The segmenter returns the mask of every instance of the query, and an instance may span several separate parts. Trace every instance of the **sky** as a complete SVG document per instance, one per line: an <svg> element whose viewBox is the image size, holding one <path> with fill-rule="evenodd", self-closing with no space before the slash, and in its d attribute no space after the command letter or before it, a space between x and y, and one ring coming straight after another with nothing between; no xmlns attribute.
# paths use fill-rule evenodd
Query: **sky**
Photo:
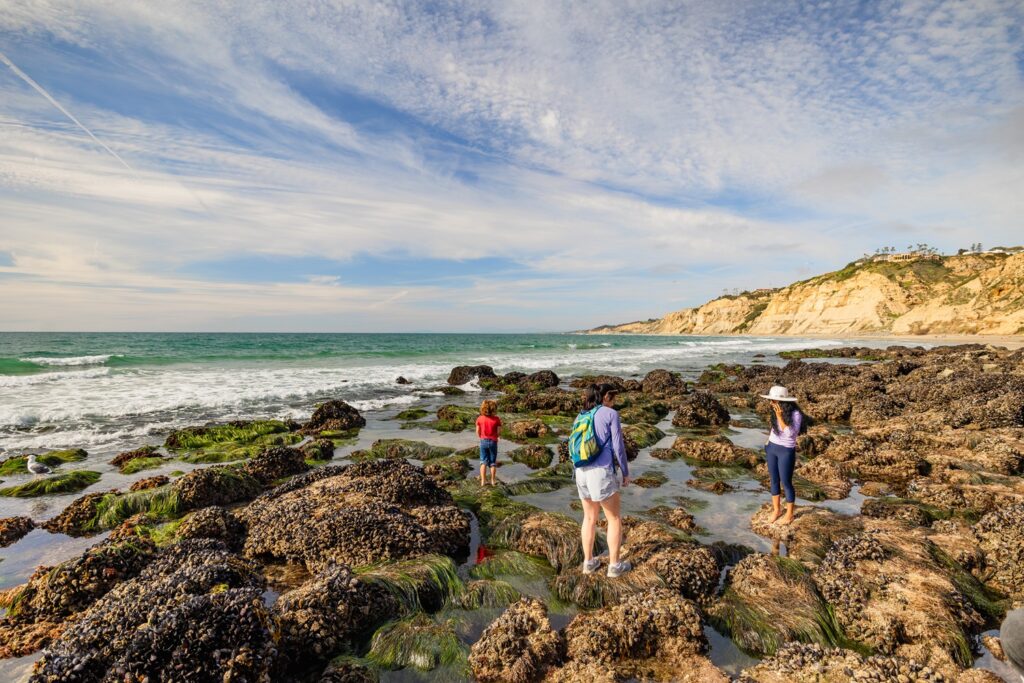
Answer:
<svg viewBox="0 0 1024 683"><path fill-rule="evenodd" d="M302 0L0 0L0 330L253 331L558 331L653 317L714 298L727 289L778 286L839 267L877 247L927 243L949 253L978 241L988 246L1024 243L1024 5L1018 1L792 2L778 0L401 2Z"/></svg>

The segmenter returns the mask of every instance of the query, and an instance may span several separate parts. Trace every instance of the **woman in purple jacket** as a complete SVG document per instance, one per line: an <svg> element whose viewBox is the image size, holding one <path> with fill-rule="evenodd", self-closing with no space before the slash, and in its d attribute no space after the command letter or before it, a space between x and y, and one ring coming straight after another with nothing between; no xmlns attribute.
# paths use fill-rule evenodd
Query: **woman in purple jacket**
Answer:
<svg viewBox="0 0 1024 683"><path fill-rule="evenodd" d="M623 538L622 531L620 488L630 484L629 465L619 415L613 407L616 396L615 388L607 384L589 386L584 395L584 411L595 410L593 420L596 439L602 448L591 464L576 468L574 472L579 497L582 503L584 516L581 528L581 537L584 554L583 573L592 573L601 566L601 558L592 556L599 514L603 511L608 523L607 534L609 564L606 576L615 578L631 570L630 562L620 560L620 550ZM615 472L616 468L622 473L621 486Z"/></svg>
<svg viewBox="0 0 1024 683"><path fill-rule="evenodd" d="M771 522L787 525L792 522L795 512L795 492L792 481L796 460L796 451L797 439L804 425L804 417L796 402L796 398L784 387L776 385L771 388L768 394L760 396L771 401L769 414L770 432L765 445L765 450L771 488L773 512ZM787 504L787 510L783 518L780 493L784 490Z"/></svg>

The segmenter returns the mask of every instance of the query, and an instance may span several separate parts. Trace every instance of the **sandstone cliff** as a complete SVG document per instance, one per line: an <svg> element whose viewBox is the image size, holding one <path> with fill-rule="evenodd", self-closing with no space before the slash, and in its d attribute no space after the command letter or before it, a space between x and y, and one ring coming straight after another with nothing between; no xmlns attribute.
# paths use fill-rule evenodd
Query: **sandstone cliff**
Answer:
<svg viewBox="0 0 1024 683"><path fill-rule="evenodd" d="M882 334L905 335L934 334L967 334L1024 335L1024 253L1009 254L970 254L904 263L881 262L853 263L840 270L781 288L718 298L700 306L673 312L659 319L595 328L591 333L684 334L831 335Z"/></svg>

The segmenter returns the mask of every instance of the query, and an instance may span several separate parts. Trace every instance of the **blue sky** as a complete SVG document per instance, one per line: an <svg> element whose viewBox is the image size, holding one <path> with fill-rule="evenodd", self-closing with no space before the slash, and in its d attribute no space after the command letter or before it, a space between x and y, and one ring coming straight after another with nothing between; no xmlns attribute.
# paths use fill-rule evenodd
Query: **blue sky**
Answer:
<svg viewBox="0 0 1024 683"><path fill-rule="evenodd" d="M111 3L94 0L0 0L0 329L438 331L562 330L655 316L712 298L726 289L777 286L837 267L878 246L928 242L948 252L975 242L1012 245L1024 241L1024 10L1019 2L513 2L300 2L280 0Z"/></svg>

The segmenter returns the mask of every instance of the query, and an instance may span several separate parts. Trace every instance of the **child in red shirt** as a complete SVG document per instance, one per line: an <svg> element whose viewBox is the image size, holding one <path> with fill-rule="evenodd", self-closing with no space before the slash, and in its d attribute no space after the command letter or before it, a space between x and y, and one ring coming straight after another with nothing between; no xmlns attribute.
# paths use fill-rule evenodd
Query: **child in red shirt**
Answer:
<svg viewBox="0 0 1024 683"><path fill-rule="evenodd" d="M496 487L496 466L498 447L498 437L502 421L496 416L497 406L495 400L484 400L481 405L480 414L476 421L476 432L480 442L480 486L486 486L485 472L488 467L490 468L491 485Z"/></svg>

